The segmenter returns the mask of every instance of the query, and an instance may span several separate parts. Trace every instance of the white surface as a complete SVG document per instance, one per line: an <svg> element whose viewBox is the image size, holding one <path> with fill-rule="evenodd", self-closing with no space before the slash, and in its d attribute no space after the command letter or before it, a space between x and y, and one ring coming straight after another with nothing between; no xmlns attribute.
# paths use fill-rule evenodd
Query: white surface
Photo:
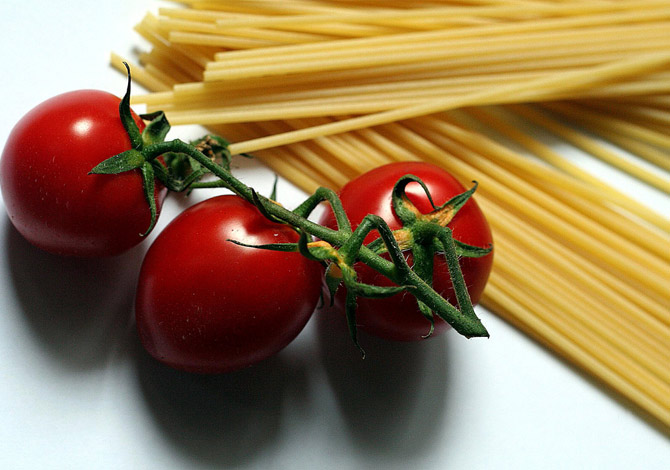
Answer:
<svg viewBox="0 0 670 470"><path fill-rule="evenodd" d="M0 219L0 377L0 469L200 469L204 468L323 469L665 469L670 468L670 442L592 383L485 310L478 309L492 335L491 339L467 341L454 334L420 344L391 345L366 338L369 358L362 362L344 334L325 331L316 317L296 342L274 359L252 369L220 378L192 376L168 370L148 358L138 344L132 324L132 299L137 270L147 244L118 259L94 262L64 260L39 252L22 240L3 215ZM2 109L0 116L0 142L4 142L15 121L37 103L55 94L79 88L97 88L123 94L125 78L108 67L109 51L125 53L143 42L131 29L148 10L156 11L161 2L95 2L76 0L68 2L26 1L1 3ZM238 173L262 191L270 191L272 174L255 164L246 164ZM292 206L305 196L282 180L279 192L285 204ZM185 204L172 197L153 236ZM174 129L172 137L186 137L193 129Z"/></svg>

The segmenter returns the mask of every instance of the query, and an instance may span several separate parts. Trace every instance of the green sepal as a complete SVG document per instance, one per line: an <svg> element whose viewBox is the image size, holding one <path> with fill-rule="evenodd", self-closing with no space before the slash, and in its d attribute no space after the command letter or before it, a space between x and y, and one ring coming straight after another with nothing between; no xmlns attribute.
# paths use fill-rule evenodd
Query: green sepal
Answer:
<svg viewBox="0 0 670 470"><path fill-rule="evenodd" d="M292 211L297 215L306 219L321 202L327 201L330 205L337 223L337 230L341 232L352 233L351 224L345 212L341 202L336 192L329 188L319 186L313 194L295 209Z"/></svg>
<svg viewBox="0 0 670 470"><path fill-rule="evenodd" d="M379 286L355 282L356 283L349 283L346 287L348 291L351 290L356 296L374 299L378 299L387 298L408 290L410 289L410 286Z"/></svg>
<svg viewBox="0 0 670 470"><path fill-rule="evenodd" d="M209 172L202 165L183 153L173 152L168 152L162 155L162 160L164 161L168 171L168 176L167 181L160 180L171 190L177 192L181 192L189 189L192 185L200 180L200 179Z"/></svg>
<svg viewBox="0 0 670 470"><path fill-rule="evenodd" d="M437 209L438 211L447 207L450 207L452 212L452 218L459 211L472 196L475 192L478 186L477 182L473 180L473 186L469 189L464 192L457 195L452 198Z"/></svg>
<svg viewBox="0 0 670 470"><path fill-rule="evenodd" d="M454 292L460 312L464 315L478 322L480 321L476 316L474 310L461 269L460 269L457 252L452 230L446 227L438 234L438 240L443 246L443 251L448 268Z"/></svg>
<svg viewBox="0 0 670 470"><path fill-rule="evenodd" d="M298 243L285 243L263 244L258 245L248 244L232 239L226 240L240 246L250 248L267 250L271 251L286 252L299 252L299 248Z"/></svg>
<svg viewBox="0 0 670 470"><path fill-rule="evenodd" d="M168 152L156 152L155 148L161 144L165 144L163 133L169 131L169 124L161 111L143 116L154 120L147 127L155 125L157 129L150 131L146 143L148 149L147 153L153 158L161 156L168 171L167 178L160 180L171 190L177 192L190 191L194 188L228 187L226 183L220 179L215 181L200 182L201 178L213 172L202 163L195 160L192 156L177 149L170 149L168 144ZM229 144L227 140L218 136L207 135L200 139L193 141L189 144L180 143L203 155L209 160L226 171L230 173L231 155L228 149Z"/></svg>
<svg viewBox="0 0 670 470"><path fill-rule="evenodd" d="M366 247L374 252L379 255L383 254L388 252L387 246L383 238L379 237L367 244ZM409 232L404 236L414 238L413 233L409 227L404 227L400 229L393 230L393 237L397 239L396 235L401 232Z"/></svg>
<svg viewBox="0 0 670 470"><path fill-rule="evenodd" d="M298 250L302 256L310 260L315 261L322 263L324 262L324 259L318 257L313 254L309 248L308 244L311 240L310 236L304 231L300 231L300 238L298 242Z"/></svg>
<svg viewBox="0 0 670 470"><path fill-rule="evenodd" d="M253 245L230 239L228 241L240 246L251 248L262 249L273 251L286 252L297 252L311 260L319 262L323 262L328 256L321 258L314 255L308 246L309 239L307 232L301 232L299 243L278 243ZM318 248L313 251L319 252Z"/></svg>
<svg viewBox="0 0 670 470"><path fill-rule="evenodd" d="M142 236L148 235L153 229L157 221L157 214L158 216L157 206L155 198L155 186L154 169L151 162L145 161L141 166L141 170L143 182L143 186L145 197L149 206L151 218L150 224L146 232Z"/></svg>
<svg viewBox="0 0 670 470"><path fill-rule="evenodd" d="M487 247L479 247L467 244L454 239L457 254L461 257L477 258L482 257L487 255L491 252L493 248L491 244Z"/></svg>
<svg viewBox="0 0 670 470"><path fill-rule="evenodd" d="M176 180L178 188L177 192L186 191L187 195L191 193L192 190L198 187L203 188L215 188L226 187L224 183L221 180L211 181L200 183L200 179L207 173L206 169L202 168L189 174L185 179L181 180Z"/></svg>
<svg viewBox="0 0 670 470"><path fill-rule="evenodd" d="M143 166L146 161L144 156L140 151L133 149L129 150L113 156L103 161L94 167L88 174L117 174L137 169Z"/></svg>
<svg viewBox="0 0 670 470"><path fill-rule="evenodd" d="M460 257L477 258L483 257L489 254L494 249L490 243L488 247L480 247L464 243L458 240L454 239L456 247L457 253ZM365 246L377 254L382 254L387 252L386 246L381 238L377 238ZM437 241L434 241L433 248L436 253L440 253L443 252L443 245Z"/></svg>
<svg viewBox="0 0 670 470"><path fill-rule="evenodd" d="M334 302L336 293L342 281L342 277L338 276L333 276L331 272L332 272L333 266L337 266L334 264L330 264L327 268L325 274L325 283L329 293L331 302L330 301L331 306Z"/></svg>
<svg viewBox="0 0 670 470"><path fill-rule="evenodd" d="M127 71L127 85L126 92L119 105L120 118L125 129L130 139L132 148L137 149L142 149L143 140L142 135L137 124L134 120L130 106L131 86L131 74L129 65L125 62L123 63Z"/></svg>
<svg viewBox="0 0 670 470"><path fill-rule="evenodd" d="M178 180L182 179L191 171L192 165L189 158L186 155L173 152L168 152L162 155L162 160L164 161L168 171L172 178Z"/></svg>
<svg viewBox="0 0 670 470"><path fill-rule="evenodd" d="M372 230L377 229L380 235L380 238L384 240L387 245L387 251L389 243L396 247L397 245L392 233L385 221L379 215L367 214L346 241L341 247L339 251L344 261L347 265L351 265L355 262L357 255L364 243L365 238ZM395 253L392 253L392 258Z"/></svg>
<svg viewBox="0 0 670 470"><path fill-rule="evenodd" d="M252 188L250 188L251 193L252 197L252 202L263 216L272 222L281 223L283 224L284 222L271 215L266 208L265 203L256 191Z"/></svg>
<svg viewBox="0 0 670 470"><path fill-rule="evenodd" d="M171 127L163 111L159 111L149 114L144 114L140 116L143 120L151 121L146 126L142 133L142 137L144 145L150 145L156 143L163 142Z"/></svg>
<svg viewBox="0 0 670 470"><path fill-rule="evenodd" d="M364 233L368 233L372 227L376 228L381 238L385 243L387 251L395 267L397 274L401 277L410 275L413 271L408 265L406 260L394 236L392 231L382 217L372 214L368 214L354 232L355 236L357 232L361 232L362 238L360 239L361 245L365 236ZM348 243L354 238L353 235L347 243Z"/></svg>
<svg viewBox="0 0 670 470"><path fill-rule="evenodd" d="M435 321L433 311L424 303L417 299L417 303L419 310L422 314L427 320L429 324L429 330L426 335L421 336L425 339L431 337L434 332L435 326Z"/></svg>
<svg viewBox="0 0 670 470"><path fill-rule="evenodd" d="M365 246L377 254L382 254L387 252L386 246L382 238L377 238Z"/></svg>
<svg viewBox="0 0 670 470"><path fill-rule="evenodd" d="M418 183L424 191L433 209L436 210L437 208L434 203L429 190L423 181L415 175L408 174L400 178L395 184L392 193L392 204L396 214L403 224L404 226L412 224L416 220L417 214L407 206L412 203L408 200L405 189L408 184L412 182Z"/></svg>
<svg viewBox="0 0 670 470"><path fill-rule="evenodd" d="M434 258L435 250L434 246L428 246L417 244L412 247L413 261L414 259L413 268L415 273L424 281L429 285L433 286L433 280ZM416 299L418 308L420 312L427 320L429 324L429 329L424 338L430 337L434 331L434 315L432 310L422 301Z"/></svg>
<svg viewBox="0 0 670 470"><path fill-rule="evenodd" d="M170 176L166 167L159 161L155 159L151 161L154 171L155 178L162 182L166 186L168 190L172 191L173 190L170 186Z"/></svg>
<svg viewBox="0 0 670 470"><path fill-rule="evenodd" d="M345 314L350 335L353 342L360 352L363 358L365 358L365 351L361 346L358 340L358 334L356 322L356 315L357 303L355 294L349 291L347 291L345 303Z"/></svg>

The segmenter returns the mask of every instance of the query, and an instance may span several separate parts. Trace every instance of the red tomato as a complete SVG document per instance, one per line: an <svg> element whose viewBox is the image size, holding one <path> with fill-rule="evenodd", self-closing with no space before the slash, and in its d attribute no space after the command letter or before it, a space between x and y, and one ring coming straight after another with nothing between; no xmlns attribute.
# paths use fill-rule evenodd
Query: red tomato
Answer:
<svg viewBox="0 0 670 470"><path fill-rule="evenodd" d="M252 245L298 242L298 236L291 227L269 221L251 204L236 196L228 195L211 198L184 211L163 230L148 251L141 269L136 301L136 320L141 341L151 356L175 368L196 373L223 373L243 368L277 353L292 341L304 327L319 301L322 271L321 265L293 252L279 252L237 245L229 239Z"/></svg>
<svg viewBox="0 0 670 470"><path fill-rule="evenodd" d="M132 145L119 117L119 98L106 92L91 90L80 90L59 95L40 104L21 119L11 132L3 152L0 164L0 181L5 206L13 225L30 243L54 254L88 257L116 255L139 243L150 224L150 211L144 195L141 175L138 170L117 175L89 175L90 170L105 159L129 149ZM158 183L155 198L159 209L166 192ZM141 130L145 125L137 116L133 115Z"/></svg>
<svg viewBox="0 0 670 470"><path fill-rule="evenodd" d="M450 173L432 164L412 162L399 162L382 166L364 174L346 184L339 193L344 208L354 229L369 212L381 216L393 231L403 226L393 210L391 196L394 185L404 175L411 174L420 178L427 186L437 207L466 190ZM384 299L371 299L359 298L356 319L358 326L367 332L383 338L401 341L419 340L429 332L429 323L418 309L414 297L403 293ZM455 239L474 246L487 247L493 240L487 221L472 197L460 210L449 225ZM460 264L473 305L478 302L487 281L493 261L493 252L481 258L462 258ZM435 255L433 288L451 303L457 305L444 255ZM408 185L406 191L410 199L421 213L428 213L433 209L420 184L412 182ZM390 280L360 262L356 267L360 282L378 285L394 285ZM336 229L335 219L329 208L322 217L321 224ZM449 328L447 323L435 315L435 336ZM374 230L365 239L366 244L379 237ZM336 303L342 304L344 296L341 292L336 298ZM411 255L407 254L408 262L411 267Z"/></svg>

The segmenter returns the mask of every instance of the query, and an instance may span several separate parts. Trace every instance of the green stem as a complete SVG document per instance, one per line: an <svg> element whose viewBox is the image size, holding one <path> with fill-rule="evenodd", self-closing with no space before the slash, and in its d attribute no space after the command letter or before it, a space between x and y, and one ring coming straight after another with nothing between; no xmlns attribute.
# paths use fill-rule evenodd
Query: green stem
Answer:
<svg viewBox="0 0 670 470"><path fill-rule="evenodd" d="M447 263L452 283L460 311L465 315L474 317L475 313L466 286L464 278L461 270L452 232L451 228L445 227L438 233L438 237L444 248L444 253Z"/></svg>
<svg viewBox="0 0 670 470"><path fill-rule="evenodd" d="M266 211L274 217L335 246L352 246L351 233L344 230L334 230L311 221L299 214L289 210L263 196L255 194L253 190L236 178L226 169L212 161L193 146L179 140L175 140L146 146L143 153L148 160L153 159L167 152L176 152L186 154L207 169L222 182L221 186L226 187L252 204L257 205L256 199L260 198ZM463 312L451 305L414 272L408 268L400 250L392 249L391 258L399 262L400 266L375 253L364 245L360 244L358 255L359 260L397 284L411 288L412 294L443 318L458 332L467 337L488 336L488 332L474 313L471 306ZM394 239L391 231L385 223L377 223L379 218L372 217L371 221L382 237L392 245L389 240ZM461 269L456 269L457 273L462 281ZM453 245L453 240L450 246L444 246L448 252ZM443 245L449 245L445 239ZM460 305L463 296L458 299ZM388 248L396 248L397 245Z"/></svg>
<svg viewBox="0 0 670 470"><path fill-rule="evenodd" d="M271 201L267 198L258 194L254 195L254 191L232 175L229 171L212 161L194 147L180 140L174 140L151 145L145 148L144 152L146 159L153 159L169 151L186 154L214 174L220 181L215 181L209 184L216 187L226 187L242 198L255 205L255 197L259 198L265 203L264 207L272 216L276 217L317 237L333 244L341 244L345 242L347 235L315 223Z"/></svg>
<svg viewBox="0 0 670 470"><path fill-rule="evenodd" d="M123 64L127 70L129 75L126 92L119 105L119 112L121 121L129 137L133 149L141 149L143 142L142 135L132 115L130 104L130 90L131 86L130 73L130 69L128 64L125 61Z"/></svg>
<svg viewBox="0 0 670 470"><path fill-rule="evenodd" d="M314 194L307 199L297 208L293 210L294 213L304 218L308 217L319 204L324 201L328 201L331 207L337 223L338 230L348 233L352 232L351 224L343 208L341 201L335 192L328 188L321 187L316 190Z"/></svg>
<svg viewBox="0 0 670 470"><path fill-rule="evenodd" d="M404 226L408 227L414 240L423 245L429 244L427 253L416 247L419 260L432 261L432 246L436 237L443 246L460 310L445 300L431 287L432 267L427 265L415 271L410 268L392 231L381 217L369 214L354 231L335 191L322 188L292 212L264 196L260 195L232 175L227 141L215 136L209 136L195 146L179 140L162 142L170 127L164 113L160 112L142 116L151 120L142 134L134 120L130 107L131 76L128 64L124 64L129 73L126 92L119 106L120 118L132 144L132 150L112 157L93 168L90 173L114 174L139 168L143 177L144 191L151 211L151 222L148 233L156 223L157 209L154 198L155 178L163 182L168 189L178 191L189 190L196 187L225 187L255 206L269 219L288 224L300 233L299 251L305 256L339 264L347 289L346 305L347 315L354 340L357 345L354 315L357 291L365 296L380 296L393 295L396 289L409 291L417 298L422 313L432 321L432 309L458 332L466 337L488 336L488 332L476 316L460 270L457 247L449 229L437 219L422 229L423 223L405 193L405 187L411 182L417 182L422 186L434 209L433 214L442 209L448 209L452 217L467 200L475 189L451 199L441 208L436 208L425 184L417 176L407 175L398 181L393 190L393 205ZM358 283L354 264L359 260L394 282L398 287L388 288ZM336 218L337 231L312 222L307 218L320 202L329 201ZM391 262L363 244L366 234L377 229L391 259ZM330 247L315 247L313 253L308 245L309 234L330 244ZM219 179L211 182L198 181L205 173L203 167ZM458 250L477 252L477 248L458 244ZM190 157L188 163L179 158L168 158L180 154ZM293 250L293 245L280 248ZM328 284L332 292L336 286ZM319 259L319 249L324 257Z"/></svg>

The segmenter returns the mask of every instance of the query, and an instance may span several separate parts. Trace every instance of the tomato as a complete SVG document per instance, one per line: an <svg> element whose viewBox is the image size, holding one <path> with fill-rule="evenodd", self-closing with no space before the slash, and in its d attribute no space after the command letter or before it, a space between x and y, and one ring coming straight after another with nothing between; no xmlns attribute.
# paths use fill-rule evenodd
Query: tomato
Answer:
<svg viewBox="0 0 670 470"><path fill-rule="evenodd" d="M150 224L151 215L143 190L142 178L139 170L116 175L89 175L90 170L105 159L131 148L130 140L122 124L119 114L120 99L106 92L94 90L80 90L59 95L40 104L25 115L12 130L4 148L0 165L0 183L5 206L11 221L18 231L33 245L55 254L86 257L108 256L118 254L139 243ZM160 185L156 185L155 197L158 209L167 191ZM141 130L145 124L134 114L132 115Z"/></svg>
<svg viewBox="0 0 670 470"><path fill-rule="evenodd" d="M394 185L404 175L411 174L420 178L428 188L437 207L466 190L450 173L432 164L416 162L398 162L382 166L364 174L346 184L339 193L344 209L355 229L368 213L380 215L394 231L403 226L393 210L391 196ZM429 331L429 322L420 312L413 296L402 293L385 299L375 299L359 298L356 319L358 327L374 335L391 340L408 341L422 339ZM449 224L455 239L468 244L484 248L493 242L488 222L472 197L460 210ZM459 263L473 304L477 303L483 291L491 269L493 257L492 252L481 258L462 258ZM444 256L437 254L434 259L433 288L451 303L457 305ZM421 213L429 213L432 207L425 193L418 183L412 182L406 188L407 195ZM394 285L391 281L362 263L357 263L356 268L360 282L384 286ZM331 210L327 208L321 219L321 224L336 229L335 219ZM448 324L435 315L435 329L432 335L437 335L448 329ZM343 305L344 294L341 288L336 298L336 304ZM379 237L374 230L365 239L366 244ZM412 263L411 254L407 254L408 264Z"/></svg>
<svg viewBox="0 0 670 470"><path fill-rule="evenodd" d="M237 196L223 195L203 201L185 210L165 228L150 247L142 264L136 298L136 322L140 338L145 348L153 357L174 368L197 373L222 373L244 368L275 354L291 342L303 328L317 305L321 290L322 266L296 252L280 252L237 245L233 240L249 245L298 242L298 236L291 227L269 221L254 206Z"/></svg>

